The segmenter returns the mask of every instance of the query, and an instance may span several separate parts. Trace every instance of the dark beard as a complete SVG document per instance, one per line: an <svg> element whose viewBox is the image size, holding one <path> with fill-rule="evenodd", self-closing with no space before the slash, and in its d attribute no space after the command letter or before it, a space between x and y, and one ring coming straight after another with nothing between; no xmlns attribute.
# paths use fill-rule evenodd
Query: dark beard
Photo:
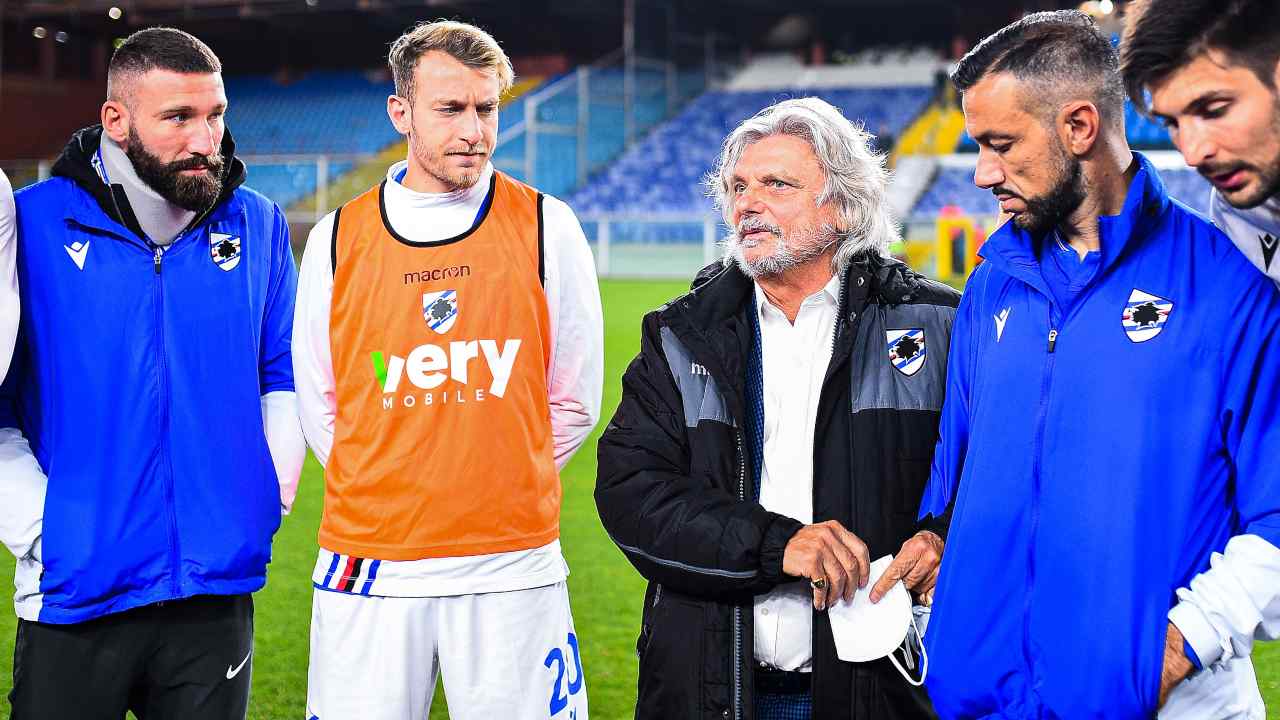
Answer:
<svg viewBox="0 0 1280 720"><path fill-rule="evenodd" d="M220 195L223 186L222 175L225 164L220 152L207 156L195 156L168 163L148 152L134 129L130 128L125 152L139 178L168 202L191 212L201 212L210 208ZM210 171L200 176L182 176L180 171L206 167Z"/></svg>
<svg viewBox="0 0 1280 720"><path fill-rule="evenodd" d="M1280 154L1273 158L1267 166L1260 168L1259 172L1261 191L1257 197L1250 198L1251 204L1244 206L1238 206L1245 210L1257 206L1280 194ZM1273 115L1272 132L1273 140L1280 141L1280 97L1278 95L1274 105L1275 111Z"/></svg>
<svg viewBox="0 0 1280 720"><path fill-rule="evenodd" d="M1053 187L1041 196L1033 198L1025 198L1026 210L1014 216L1013 221L1020 228L1033 235L1042 235L1057 225L1072 212L1077 209L1086 197L1086 190L1080 161L1067 155L1065 151L1060 149L1058 178Z"/></svg>
<svg viewBox="0 0 1280 720"><path fill-rule="evenodd" d="M1257 173L1259 180L1256 188L1247 195L1217 191L1221 199L1238 209L1247 210L1257 207L1280 194L1280 152L1275 156L1267 159L1263 165L1252 163L1207 163L1197 167L1197 171L1206 178L1243 168L1253 170ZM1271 127L1271 141L1280 145L1280 94L1274 104L1273 120Z"/></svg>

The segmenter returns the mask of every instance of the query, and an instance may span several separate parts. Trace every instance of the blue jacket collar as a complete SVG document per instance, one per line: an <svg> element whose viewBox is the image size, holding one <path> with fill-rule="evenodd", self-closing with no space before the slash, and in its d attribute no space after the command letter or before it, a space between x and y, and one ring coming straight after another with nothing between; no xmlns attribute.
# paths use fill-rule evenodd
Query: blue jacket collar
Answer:
<svg viewBox="0 0 1280 720"><path fill-rule="evenodd" d="M1124 255L1143 243L1167 208L1170 201L1158 172L1148 159L1140 153L1133 152L1134 160L1138 165L1138 170L1128 188L1124 205L1119 215L1099 217L1100 246L1101 260L1098 275L1102 275ZM1037 253L1044 236L1034 236L1011 223L1007 222L986 240L979 252L983 259L1011 276L1022 280L1048 294L1047 288L1041 276Z"/></svg>
<svg viewBox="0 0 1280 720"><path fill-rule="evenodd" d="M102 129L101 125L94 125L75 132L53 167L53 176L68 179L79 191L80 201L66 203L64 214L68 221L141 242L144 235L135 218L122 188L105 183L95 164L94 159L100 145ZM196 218L186 232L214 223L233 218L242 213L238 190L248 175L243 162L235 156L235 144L229 131L224 133L221 150L226 162L222 192L211 208Z"/></svg>
<svg viewBox="0 0 1280 720"><path fill-rule="evenodd" d="M100 201L76 184L76 191L71 200L64 205L64 217L66 221L88 228L112 234L133 242L142 243L142 239L138 233L104 211L101 206ZM229 220L233 220L244 212L239 192L233 192L184 232L183 236L188 235L194 230Z"/></svg>

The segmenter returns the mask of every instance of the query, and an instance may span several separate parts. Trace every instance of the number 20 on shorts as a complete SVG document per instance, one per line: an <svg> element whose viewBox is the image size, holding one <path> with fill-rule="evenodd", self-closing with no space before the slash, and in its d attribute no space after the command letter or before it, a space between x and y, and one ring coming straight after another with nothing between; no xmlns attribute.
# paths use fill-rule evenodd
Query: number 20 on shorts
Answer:
<svg viewBox="0 0 1280 720"><path fill-rule="evenodd" d="M570 697L582 691L584 683L578 640L575 634L571 632L566 636L573 667L571 673L566 673L567 665L564 649L558 647L552 648L547 654L544 660L544 666L550 669L554 667L556 675L553 683L549 705L549 716L553 717L568 707Z"/></svg>

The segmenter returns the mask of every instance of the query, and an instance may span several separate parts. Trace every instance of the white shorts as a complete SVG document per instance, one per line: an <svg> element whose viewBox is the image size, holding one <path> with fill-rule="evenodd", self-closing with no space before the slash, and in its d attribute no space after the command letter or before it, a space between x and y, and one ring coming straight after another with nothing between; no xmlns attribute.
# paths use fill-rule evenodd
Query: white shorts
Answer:
<svg viewBox="0 0 1280 720"><path fill-rule="evenodd" d="M307 720L427 720L438 673L442 675L451 720L588 720L585 680L565 582L518 591L421 598L363 596L318 589L314 591L307 696Z"/></svg>

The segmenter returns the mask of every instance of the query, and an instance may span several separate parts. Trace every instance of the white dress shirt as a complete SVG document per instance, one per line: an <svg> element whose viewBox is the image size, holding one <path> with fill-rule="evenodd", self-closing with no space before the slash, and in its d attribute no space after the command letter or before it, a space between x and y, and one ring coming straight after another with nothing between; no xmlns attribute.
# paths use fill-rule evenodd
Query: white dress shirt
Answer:
<svg viewBox="0 0 1280 720"><path fill-rule="evenodd" d="M810 525L813 521L813 455L816 419L822 385L831 358L840 287L839 276L833 276L826 286L803 301L793 324L770 302L757 284L754 297L761 333L764 423L760 503L768 510ZM755 599L754 653L757 663L789 671L811 671L812 591L807 581L786 583Z"/></svg>
<svg viewBox="0 0 1280 720"><path fill-rule="evenodd" d="M563 202L547 195L544 200L545 291L550 323L551 357L547 380L555 463L561 469L586 439L600 414L603 373L603 324L599 290L591 252L575 213ZM292 342L292 352L300 418L306 440L320 464L326 465L333 444L336 409L336 387L330 347L329 329L333 284L331 249L333 213L311 229L301 263ZM568 574L558 540L538 548L485 555L390 562L380 559L373 594L406 597L425 597L519 590L561 582ZM446 193L417 193L400 184L408 163L402 161L390 166L383 192L388 222L399 234L415 242L433 241L461 234L473 226L488 193L493 167L488 164L475 185L468 189ZM321 548L317 558L312 580L324 587L335 553Z"/></svg>

